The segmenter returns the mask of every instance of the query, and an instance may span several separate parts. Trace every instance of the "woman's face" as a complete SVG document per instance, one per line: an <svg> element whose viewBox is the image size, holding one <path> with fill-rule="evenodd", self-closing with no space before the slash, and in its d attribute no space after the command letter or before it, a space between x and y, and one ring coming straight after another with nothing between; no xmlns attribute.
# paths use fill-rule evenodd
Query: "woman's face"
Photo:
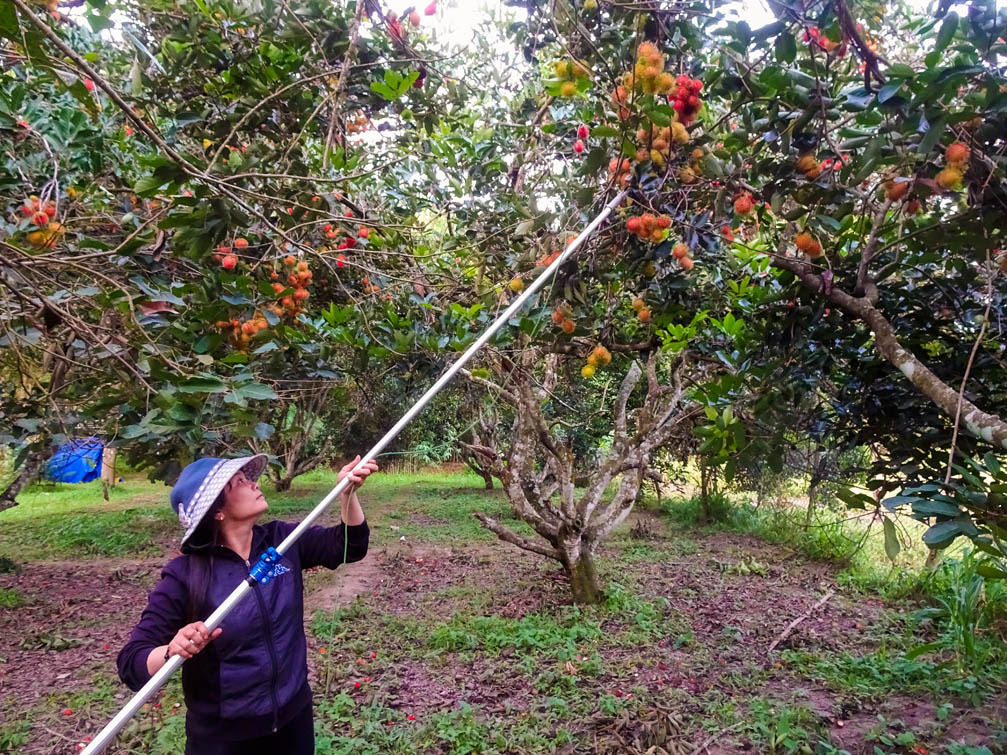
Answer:
<svg viewBox="0 0 1007 755"><path fill-rule="evenodd" d="M239 471L226 483L223 490L224 498L224 503L221 511L226 519L237 521L248 520L255 520L268 509L268 504L257 483L246 478L243 472Z"/></svg>

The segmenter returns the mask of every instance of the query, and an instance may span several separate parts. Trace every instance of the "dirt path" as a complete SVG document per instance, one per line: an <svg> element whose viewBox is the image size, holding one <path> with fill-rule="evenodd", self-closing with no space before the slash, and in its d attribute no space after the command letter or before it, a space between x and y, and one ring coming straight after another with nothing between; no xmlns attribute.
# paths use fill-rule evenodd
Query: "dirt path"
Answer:
<svg viewBox="0 0 1007 755"><path fill-rule="evenodd" d="M355 597L371 594L385 582L385 576L380 566L383 550L371 549L363 560L341 566L335 571L324 570L308 575L306 581L305 614L308 618L316 611L330 611L344 607L353 601Z"/></svg>

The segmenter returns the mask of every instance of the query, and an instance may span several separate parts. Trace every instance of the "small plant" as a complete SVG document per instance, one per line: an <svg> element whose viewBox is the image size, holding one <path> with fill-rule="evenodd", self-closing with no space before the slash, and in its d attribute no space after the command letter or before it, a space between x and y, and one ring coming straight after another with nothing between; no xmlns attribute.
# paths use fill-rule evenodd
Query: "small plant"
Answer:
<svg viewBox="0 0 1007 755"><path fill-rule="evenodd" d="M769 701L756 699L751 704L748 728L751 738L759 745L758 750L769 755L794 755L812 752L808 743L818 739L807 727L813 723L814 715L805 708L780 707L772 705Z"/></svg>
<svg viewBox="0 0 1007 755"><path fill-rule="evenodd" d="M938 606L923 609L916 614L917 620L938 622L944 629L939 639L913 649L907 656L913 658L928 652L944 650L954 652L959 671L978 669L986 662L993 650L993 646L983 635L991 624L993 605L987 598L987 582L981 572L987 559L976 551L969 551L959 560L945 561L940 568L946 584L945 588L935 595Z"/></svg>
<svg viewBox="0 0 1007 755"><path fill-rule="evenodd" d="M432 717L429 729L431 749L466 755L485 752L493 750L491 743L496 738L487 725L480 722L476 719L473 709L467 703L461 702L460 709L436 714Z"/></svg>
<svg viewBox="0 0 1007 755"><path fill-rule="evenodd" d="M80 645L81 641L74 638L69 638L57 633L43 632L33 632L24 637L19 643L18 647L25 650L40 650L63 651Z"/></svg>
<svg viewBox="0 0 1007 755"><path fill-rule="evenodd" d="M11 588L0 588L0 608L4 608L11 609L16 608L26 603L17 589Z"/></svg>
<svg viewBox="0 0 1007 755"><path fill-rule="evenodd" d="M0 727L0 755L4 755L16 753L22 751L22 746L28 743L28 737L31 726L30 722L26 720L6 724Z"/></svg>
<svg viewBox="0 0 1007 755"><path fill-rule="evenodd" d="M899 751L913 747L917 741L916 733L906 729L905 724L899 720L889 720L879 715L877 724L867 735L867 740L877 742L888 747L898 748Z"/></svg>

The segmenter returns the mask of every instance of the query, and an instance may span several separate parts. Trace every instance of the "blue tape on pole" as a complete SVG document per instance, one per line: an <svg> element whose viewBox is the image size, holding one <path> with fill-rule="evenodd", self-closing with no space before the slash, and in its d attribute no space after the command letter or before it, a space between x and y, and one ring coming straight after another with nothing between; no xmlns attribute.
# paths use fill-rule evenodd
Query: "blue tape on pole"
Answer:
<svg viewBox="0 0 1007 755"><path fill-rule="evenodd" d="M257 582L263 585L267 585L276 574L276 568L281 557L274 547L269 547L261 555L259 559L250 571L250 576Z"/></svg>

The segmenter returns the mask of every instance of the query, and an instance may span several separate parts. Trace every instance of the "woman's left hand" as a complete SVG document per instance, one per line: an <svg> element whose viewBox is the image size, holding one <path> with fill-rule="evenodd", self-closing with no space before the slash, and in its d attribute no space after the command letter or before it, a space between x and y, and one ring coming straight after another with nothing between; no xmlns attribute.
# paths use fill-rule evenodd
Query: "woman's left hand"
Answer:
<svg viewBox="0 0 1007 755"><path fill-rule="evenodd" d="M348 478L350 485L348 489L343 492L344 497L349 495L352 491L361 486L369 475L374 472L378 471L378 466L375 460L372 459L368 460L356 470L351 472L358 463L361 457L358 454L354 459L343 467L338 474L338 480L341 481L345 478Z"/></svg>

